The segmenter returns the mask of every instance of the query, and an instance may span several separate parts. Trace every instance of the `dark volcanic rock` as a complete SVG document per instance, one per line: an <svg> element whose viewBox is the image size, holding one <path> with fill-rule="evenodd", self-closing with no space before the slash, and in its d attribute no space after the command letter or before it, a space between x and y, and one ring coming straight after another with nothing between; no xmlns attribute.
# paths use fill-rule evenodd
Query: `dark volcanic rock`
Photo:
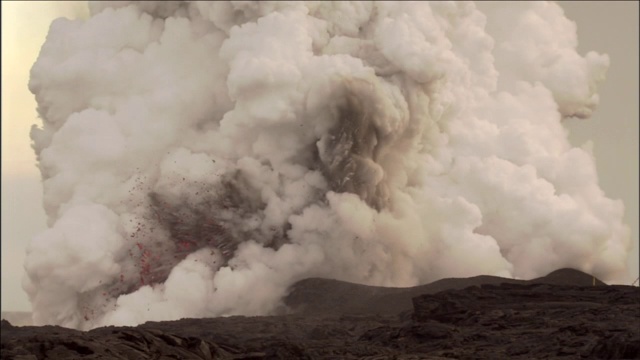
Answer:
<svg viewBox="0 0 640 360"><path fill-rule="evenodd" d="M414 318L417 323L432 323L438 321L455 326L457 332L455 336L461 343L467 343L464 349L472 349L477 358L496 358L495 348L503 348L504 354L510 357L524 355L535 358L554 357L586 357L602 359L635 359L640 357L640 289L626 286L591 286L583 287L564 285L534 284L502 284L447 291L432 295L424 295L414 298ZM491 346L469 346L480 341Z"/></svg>
<svg viewBox="0 0 640 360"><path fill-rule="evenodd" d="M594 283L593 277L573 270L563 270L529 282L487 277L445 280L420 287L422 294L415 289L385 289L318 279L312 279L298 283L287 300L299 313L280 316L190 319L162 322L151 322L135 327L106 327L84 332L52 326L38 327L16 327L2 320L1 359L413 359L527 359L538 358L569 359L640 359L640 288L627 286L574 286Z"/></svg>
<svg viewBox="0 0 640 360"><path fill-rule="evenodd" d="M531 280L517 280L485 275L467 278L455 278L439 280L429 284L408 288L388 288L362 285L329 279L312 278L303 280L293 285L285 301L286 305L293 309L296 313L309 315L346 314L371 314L392 315L412 309L412 299L418 295L438 293L445 290L458 289L490 284L545 284L591 286L602 286L606 284L590 275L573 269L559 269L543 277Z"/></svg>

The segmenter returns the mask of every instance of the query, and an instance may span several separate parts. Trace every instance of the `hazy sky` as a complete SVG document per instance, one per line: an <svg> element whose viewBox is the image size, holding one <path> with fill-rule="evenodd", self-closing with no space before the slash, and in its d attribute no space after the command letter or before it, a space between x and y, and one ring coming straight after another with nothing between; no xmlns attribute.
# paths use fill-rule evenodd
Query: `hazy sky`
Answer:
<svg viewBox="0 0 640 360"><path fill-rule="evenodd" d="M8 2L2 1L2 303L2 311L15 311L30 310L30 305L20 285L23 274L24 251L31 238L46 228L46 219L41 206L42 190L33 152L30 147L29 131L32 124L38 124L33 96L27 89L29 71L37 56L52 20L62 16L71 17L86 16L86 4L77 2ZM593 118L586 120L570 120L565 123L569 129L572 143L578 146L589 140L593 141L601 186L609 197L623 200L626 208L625 221L631 226L634 249L630 257L630 282L638 276L638 102L638 2L560 2L569 18L578 24L579 51L583 54L591 50L609 54L611 62L607 80L600 89L601 103Z"/></svg>
<svg viewBox="0 0 640 360"><path fill-rule="evenodd" d="M570 120L565 123L570 131L570 140L575 145L579 145L589 140L593 141L597 166L601 187L609 197L623 200L625 207L625 222L630 225L634 247L629 259L630 283L638 277L639 261L638 239L639 199L639 109L638 105L639 89L638 76L639 62L638 47L639 37L638 2L620 1L580 1L578 2L559 2L565 10L565 16L577 23L579 44L578 49L582 54L592 50L608 54L610 58L610 66L605 83L599 88L600 104L593 117L585 121L579 120Z"/></svg>

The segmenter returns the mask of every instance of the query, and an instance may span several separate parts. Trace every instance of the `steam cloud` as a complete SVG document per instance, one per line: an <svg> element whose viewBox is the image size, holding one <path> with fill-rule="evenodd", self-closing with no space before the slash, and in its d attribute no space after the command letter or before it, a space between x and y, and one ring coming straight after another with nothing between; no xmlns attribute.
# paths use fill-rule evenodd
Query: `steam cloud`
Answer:
<svg viewBox="0 0 640 360"><path fill-rule="evenodd" d="M588 118L598 102L597 85L604 80L609 61L605 54L577 54L576 28L557 4L540 2L480 4L453 2L102 2L91 3L89 20L55 20L31 73L29 88L36 96L43 126L31 131L44 183L44 204L50 228L33 239L28 249L24 286L32 301L35 323L87 329L108 324L134 325L146 321L239 314L254 315L282 311L280 301L291 284L306 277L327 277L382 286L411 286L443 278L486 274L522 278L538 277L560 267L573 267L612 281L623 277L630 244L629 228L622 223L623 205L606 197L599 186L593 157L588 147L572 148L561 120L568 116Z"/></svg>

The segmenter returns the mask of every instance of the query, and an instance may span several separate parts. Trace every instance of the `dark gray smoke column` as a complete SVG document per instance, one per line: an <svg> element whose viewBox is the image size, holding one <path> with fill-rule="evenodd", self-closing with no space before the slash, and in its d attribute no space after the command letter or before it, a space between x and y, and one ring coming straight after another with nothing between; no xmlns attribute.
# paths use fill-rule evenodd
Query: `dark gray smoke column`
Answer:
<svg viewBox="0 0 640 360"><path fill-rule="evenodd" d="M376 285L409 286L445 277L491 274L524 278L539 276L559 267L573 267L612 280L624 274L630 231L621 221L624 206L605 197L598 185L593 159L588 150L570 147L561 119L569 115L588 117L597 103L597 86L604 78L609 63L606 54L577 55L575 29L554 3L516 3L479 10L471 3L394 2L95 2L90 20L55 20L31 74L30 89L36 96L43 125L31 132L44 182L45 202L50 228L32 240L27 256L25 286L32 300L35 324L51 323L80 328L197 316L268 313L276 309L289 284L306 277L323 276Z"/></svg>
<svg viewBox="0 0 640 360"><path fill-rule="evenodd" d="M328 180L329 189L338 193L347 192L355 194L370 206L378 210L383 209L388 204L389 198L387 183L383 181L385 176L382 164L386 154L386 146L394 134L389 131L384 131L382 115L385 111L377 111L376 104L385 100L375 98L375 93L372 84L364 81L358 82L345 80L347 87L343 94L344 99L337 107L336 124L320 140L317 144L319 150L320 168L324 177ZM420 134L416 132L414 136Z"/></svg>

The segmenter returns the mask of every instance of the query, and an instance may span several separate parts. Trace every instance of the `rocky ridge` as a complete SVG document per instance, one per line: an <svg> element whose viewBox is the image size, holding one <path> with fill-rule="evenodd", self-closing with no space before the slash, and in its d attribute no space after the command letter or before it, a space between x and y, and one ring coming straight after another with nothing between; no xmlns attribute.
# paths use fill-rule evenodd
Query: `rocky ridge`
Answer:
<svg viewBox="0 0 640 360"><path fill-rule="evenodd" d="M32 327L15 327L3 319L1 337L1 359L372 359L537 359L640 359L640 288L628 286L608 286L588 275L574 270L564 269L532 281L520 281L486 276L463 279L449 279L413 288L378 288L323 279L308 279L295 284L285 302L293 310L291 314L279 316L209 318L146 323L136 327L106 327L84 332L54 326Z"/></svg>

